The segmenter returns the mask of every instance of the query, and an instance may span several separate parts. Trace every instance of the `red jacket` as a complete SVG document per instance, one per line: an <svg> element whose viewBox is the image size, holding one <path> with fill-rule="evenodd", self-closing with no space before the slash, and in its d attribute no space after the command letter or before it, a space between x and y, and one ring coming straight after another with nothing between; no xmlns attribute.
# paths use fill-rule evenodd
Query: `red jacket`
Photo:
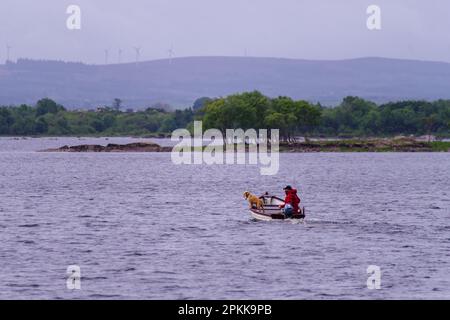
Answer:
<svg viewBox="0 0 450 320"><path fill-rule="evenodd" d="M297 190L295 189L291 189L293 190L288 190L285 199L285 204L291 204L295 213L299 211L299 205L301 201L297 194Z"/></svg>

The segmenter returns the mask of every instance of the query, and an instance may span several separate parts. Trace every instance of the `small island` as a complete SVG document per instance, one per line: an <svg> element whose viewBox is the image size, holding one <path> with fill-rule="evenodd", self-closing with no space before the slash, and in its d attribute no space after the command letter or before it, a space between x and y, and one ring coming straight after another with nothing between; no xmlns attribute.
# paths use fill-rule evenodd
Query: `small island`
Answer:
<svg viewBox="0 0 450 320"><path fill-rule="evenodd" d="M422 141L418 141L412 138L402 137L400 138L368 139L330 140L314 140L302 142L281 142L278 150L282 153L304 153L327 152L450 152L450 142L438 141L430 142ZM160 153L164 152L181 151L176 147L164 146L154 143L137 142L123 145L119 144L109 144L105 146L99 145L91 145L63 146L59 148L42 150L41 152L138 152L147 152ZM206 146L200 148L191 148L193 152L198 151L202 151ZM250 146L246 143L245 150L248 152ZM226 146L227 151L231 146ZM237 149L237 143L234 148Z"/></svg>
<svg viewBox="0 0 450 320"><path fill-rule="evenodd" d="M105 146L99 145L90 145L64 146L59 148L42 150L41 152L168 152L172 151L172 147L163 147L155 143L151 143L137 142L138 143L123 144L125 145L115 144L109 144Z"/></svg>

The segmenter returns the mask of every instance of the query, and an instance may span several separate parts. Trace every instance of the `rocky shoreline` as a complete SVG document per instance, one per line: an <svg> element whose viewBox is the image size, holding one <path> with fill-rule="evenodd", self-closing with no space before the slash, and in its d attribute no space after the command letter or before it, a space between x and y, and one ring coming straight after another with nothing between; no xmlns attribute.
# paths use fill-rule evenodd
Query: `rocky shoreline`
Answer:
<svg viewBox="0 0 450 320"><path fill-rule="evenodd" d="M281 142L279 148L280 152L289 153L303 153L326 152L450 152L450 142L428 142L420 141L410 138L401 138L397 139L366 139L344 140L321 140L302 142ZM64 146L59 148L44 150L40 152L159 152L157 153L174 151L174 147L164 147L154 143L137 142L123 145L119 144L109 144L105 146L99 145L90 145ZM201 151L201 149L193 149L193 151ZM246 145L246 152L250 146Z"/></svg>
<svg viewBox="0 0 450 320"><path fill-rule="evenodd" d="M147 143L139 142L137 143L133 143L121 145L119 144L109 144L105 146L99 145L90 145L64 146L59 148L53 149L47 149L40 152L168 152L172 151L172 147L163 147L157 144L153 143Z"/></svg>

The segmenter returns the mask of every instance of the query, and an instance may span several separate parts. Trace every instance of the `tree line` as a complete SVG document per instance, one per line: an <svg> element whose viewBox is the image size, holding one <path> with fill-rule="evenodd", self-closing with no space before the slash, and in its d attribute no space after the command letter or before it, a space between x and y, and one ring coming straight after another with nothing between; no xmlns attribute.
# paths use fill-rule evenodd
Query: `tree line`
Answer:
<svg viewBox="0 0 450 320"><path fill-rule="evenodd" d="M358 136L362 137L373 136L416 135L433 134L443 136L450 136L450 100L424 101L404 101L379 104L357 97L347 97L337 106L331 108L301 100L295 100L288 97L269 98L259 92L253 91L214 99L205 97L198 99L193 106L183 110L168 111L161 108L149 108L139 111L120 111L120 99L115 99L112 106L93 111L68 110L51 99L46 98L38 101L36 105L4 106L0 107L0 135L8 136L20 135L50 136L83 135L166 135L178 128L192 128L193 120L202 120L204 129L215 128L221 130L241 128L245 130L255 128L279 129L282 140L292 140L299 136Z"/></svg>
<svg viewBox="0 0 450 320"><path fill-rule="evenodd" d="M394 102L378 105L373 102L357 97L348 96L336 107L331 108L301 100L296 101L288 97L279 97L271 99L258 92L249 92L208 101L202 109L202 117L205 127L221 129L232 128L275 128L280 129L280 137L285 140L291 140L298 136L351 137L387 136L404 135L419 135L432 134L444 136L450 136L450 100L438 100L433 102L421 101L408 101Z"/></svg>
<svg viewBox="0 0 450 320"><path fill-rule="evenodd" d="M85 135L139 135L168 133L178 128L186 127L193 119L193 109L179 110L169 112L163 109L149 108L138 112L122 111L117 108L117 100L113 102L113 107L106 107L93 111L70 111L50 99L46 98L37 102L36 106L23 105L11 107L6 106L0 107L0 135L10 135L65 136L72 135L76 136Z"/></svg>

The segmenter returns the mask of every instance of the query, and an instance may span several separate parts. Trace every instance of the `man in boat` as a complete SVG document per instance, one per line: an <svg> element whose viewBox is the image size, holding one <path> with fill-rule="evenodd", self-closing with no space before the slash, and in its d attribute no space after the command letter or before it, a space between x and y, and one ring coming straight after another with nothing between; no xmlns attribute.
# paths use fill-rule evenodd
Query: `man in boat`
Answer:
<svg viewBox="0 0 450 320"><path fill-rule="evenodd" d="M284 190L286 195L284 202L286 203L282 205L280 205L280 207L287 218L291 218L293 214L295 214L299 213L299 205L301 201L297 194L297 190L288 185L282 190Z"/></svg>

